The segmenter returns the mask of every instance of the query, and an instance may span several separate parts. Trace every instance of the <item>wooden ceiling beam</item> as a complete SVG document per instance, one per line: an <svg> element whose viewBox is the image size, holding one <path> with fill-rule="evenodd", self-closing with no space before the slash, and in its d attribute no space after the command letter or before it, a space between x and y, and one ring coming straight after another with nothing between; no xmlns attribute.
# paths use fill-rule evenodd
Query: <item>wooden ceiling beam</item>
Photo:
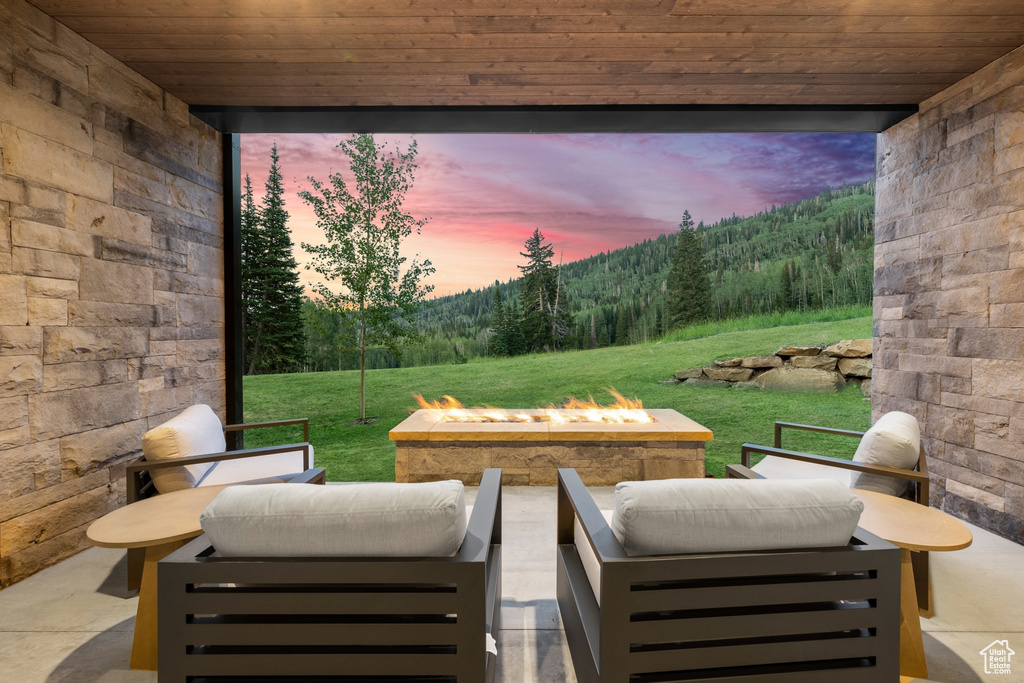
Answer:
<svg viewBox="0 0 1024 683"><path fill-rule="evenodd" d="M71 16L61 17L62 23L81 34L106 34L207 35L249 34L266 35L271 28L274 35L344 35L373 33L552 34L625 33L629 34L758 33L944 33L954 29L960 32L993 33L1019 33L1024 15L985 15L957 14L946 16L819 16L737 15L633 17L605 16L536 16L448 17L426 16L400 17L340 17L276 18L270 23L266 18L238 17L229 18L98 16L79 17Z"/></svg>
<svg viewBox="0 0 1024 683"><path fill-rule="evenodd" d="M761 85L765 79L764 74L709 73L653 74L470 74L317 76L302 78L292 74L262 74L259 87L284 87L290 90L357 87L382 89L403 86L412 89L440 89L470 86L486 89L496 86L563 86L569 91L574 86L602 86L620 88L651 86L671 87L680 92L682 88L697 85ZM957 80L969 74L887 74L860 73L856 74L771 74L771 83L793 85L799 84L834 85L929 85L946 82L951 78ZM238 84L238 77L219 75L210 76L179 75L159 77L155 82L166 89L183 91L195 88L230 88Z"/></svg>
<svg viewBox="0 0 1024 683"><path fill-rule="evenodd" d="M1003 50L1024 41L1024 21L1019 33L978 34L953 33L900 35L883 33L845 34L838 36L827 34L791 34L733 33L725 34L621 33L551 34L540 33L500 34L395 33L391 34L235 34L82 33L84 37L110 51L146 49L152 54L178 50L249 50L269 54L273 51L312 50L502 50L559 50L644 49L702 50L725 56L730 50L767 49L900 49L998 48Z"/></svg>
<svg viewBox="0 0 1024 683"><path fill-rule="evenodd" d="M411 3L394 0L296 0L289 2L240 2L234 0L65 0L33 0L33 4L54 17L90 16L113 17L133 16L139 17L369 17L418 16L516 16L550 14L555 7L558 14L584 16L640 16L734 14L767 14L785 16L877 15L882 16L930 16L1004 14L1022 15L1024 10L1016 0L713 0L558 0L556 4L550 0L420 0Z"/></svg>
<svg viewBox="0 0 1024 683"><path fill-rule="evenodd" d="M825 62L816 54L787 55L780 59L778 53L764 54L750 53L743 59L726 60L720 55L694 52L671 61L539 62L504 61L399 63L381 62L342 62L332 63L290 62L265 63L255 62L194 62L126 63L129 67L139 70L145 69L150 77L177 76L240 78L271 75L332 77L337 76L375 76L394 75L403 76L461 74L675 74L698 73L790 74L795 73L822 74L865 73L888 74L946 73L952 78L958 73L949 70L952 65L966 65L964 72L971 73L992 61L993 57L986 53L961 54L955 59L943 59L939 56L907 57L897 60L887 59L875 50L848 56L839 66Z"/></svg>

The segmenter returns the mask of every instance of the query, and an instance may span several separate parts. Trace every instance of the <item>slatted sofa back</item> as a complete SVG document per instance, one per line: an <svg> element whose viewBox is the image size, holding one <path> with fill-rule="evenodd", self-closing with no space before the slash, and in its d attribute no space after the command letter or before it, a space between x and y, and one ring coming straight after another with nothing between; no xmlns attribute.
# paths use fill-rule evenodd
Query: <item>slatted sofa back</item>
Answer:
<svg viewBox="0 0 1024 683"><path fill-rule="evenodd" d="M320 676L338 680L363 680L358 677L394 677L389 680L477 682L493 680L495 656L486 652L485 633L498 634L501 593L500 470L488 470L481 485L460 553L452 558L220 558L204 535L169 556L159 564L159 680L290 680Z"/></svg>
<svg viewBox="0 0 1024 683"><path fill-rule="evenodd" d="M582 682L699 680L703 681L870 682L898 680L900 551L879 538L859 531L847 547L647 557L627 557L581 482L567 473L559 486L558 602L577 677ZM590 542L601 562L600 605L587 577L576 545ZM573 538L573 517L579 515L585 538Z"/></svg>

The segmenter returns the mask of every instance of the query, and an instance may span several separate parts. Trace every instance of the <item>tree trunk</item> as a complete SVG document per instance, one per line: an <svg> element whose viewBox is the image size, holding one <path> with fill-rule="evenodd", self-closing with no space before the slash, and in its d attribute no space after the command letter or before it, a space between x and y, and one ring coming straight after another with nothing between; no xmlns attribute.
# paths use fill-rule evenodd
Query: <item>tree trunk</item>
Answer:
<svg viewBox="0 0 1024 683"><path fill-rule="evenodd" d="M361 315L360 350L360 422L364 422L366 417L365 412L365 368L366 346L366 324L364 307L361 305L360 309Z"/></svg>

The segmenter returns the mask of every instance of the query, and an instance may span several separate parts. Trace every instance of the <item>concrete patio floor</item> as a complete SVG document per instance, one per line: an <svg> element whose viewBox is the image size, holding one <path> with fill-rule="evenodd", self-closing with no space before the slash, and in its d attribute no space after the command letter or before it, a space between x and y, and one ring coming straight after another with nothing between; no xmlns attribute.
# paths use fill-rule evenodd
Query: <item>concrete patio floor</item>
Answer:
<svg viewBox="0 0 1024 683"><path fill-rule="evenodd" d="M125 590L125 551L93 548L0 592L0 679L20 683L67 681L71 683L157 681L156 673L132 671L128 667L137 597ZM931 681L954 683L1024 681L1024 547L972 526L974 544L964 551L932 554L932 577L937 615L922 622ZM506 487L503 491L503 601L499 653L498 680L518 683L576 680L560 625L555 598L555 489L550 487ZM1019 653L1012 663L1012 675L985 675L980 651L994 640L1006 640ZM612 487L591 489L601 508L611 508Z"/></svg>

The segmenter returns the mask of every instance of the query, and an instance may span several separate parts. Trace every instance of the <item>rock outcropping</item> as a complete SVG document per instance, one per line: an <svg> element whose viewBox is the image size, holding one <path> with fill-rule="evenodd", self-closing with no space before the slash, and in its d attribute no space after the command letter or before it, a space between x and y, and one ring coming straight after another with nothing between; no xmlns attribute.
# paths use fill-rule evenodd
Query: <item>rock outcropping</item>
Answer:
<svg viewBox="0 0 1024 683"><path fill-rule="evenodd" d="M683 370L675 373L674 382L695 386L739 386L774 391L833 392L841 390L850 382L859 384L865 396L870 396L872 339L846 340L823 346L788 346L780 348L773 354L716 360L711 365Z"/></svg>

